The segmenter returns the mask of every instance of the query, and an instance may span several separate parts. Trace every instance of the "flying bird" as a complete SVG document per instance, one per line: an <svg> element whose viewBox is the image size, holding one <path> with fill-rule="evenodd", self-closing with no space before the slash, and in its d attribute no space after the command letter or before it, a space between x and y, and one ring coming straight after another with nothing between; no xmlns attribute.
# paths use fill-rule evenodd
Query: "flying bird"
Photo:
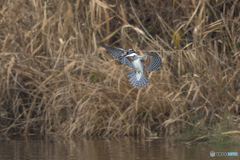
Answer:
<svg viewBox="0 0 240 160"><path fill-rule="evenodd" d="M147 78L144 74L144 66L147 71L151 72L156 70L160 67L162 62L160 57L155 53L146 53L142 56L138 55L133 49L123 50L125 49L115 47L111 47L104 45L103 46L104 48L117 59L123 64L127 65L129 67L135 69L126 73L128 74L129 81L134 87L139 88L144 86L148 83L148 79Z"/></svg>

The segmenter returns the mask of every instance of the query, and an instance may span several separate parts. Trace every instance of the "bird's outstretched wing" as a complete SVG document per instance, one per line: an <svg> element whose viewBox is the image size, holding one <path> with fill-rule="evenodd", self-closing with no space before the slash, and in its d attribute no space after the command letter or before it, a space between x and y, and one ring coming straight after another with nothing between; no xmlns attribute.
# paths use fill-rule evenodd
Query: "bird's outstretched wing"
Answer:
<svg viewBox="0 0 240 160"><path fill-rule="evenodd" d="M104 48L117 59L120 61L121 61L122 57L121 59L122 55L126 54L125 53L125 50L121 49L122 48L111 47L104 45L103 46Z"/></svg>
<svg viewBox="0 0 240 160"><path fill-rule="evenodd" d="M110 47L105 45L103 45L104 48L117 59L123 64L127 65L128 67L133 68L133 65L129 59L125 57L127 55L127 51L121 48L114 47Z"/></svg>
<svg viewBox="0 0 240 160"><path fill-rule="evenodd" d="M145 53L141 60L147 71L151 72L158 69L160 67L162 62L161 59L158 54L154 53Z"/></svg>

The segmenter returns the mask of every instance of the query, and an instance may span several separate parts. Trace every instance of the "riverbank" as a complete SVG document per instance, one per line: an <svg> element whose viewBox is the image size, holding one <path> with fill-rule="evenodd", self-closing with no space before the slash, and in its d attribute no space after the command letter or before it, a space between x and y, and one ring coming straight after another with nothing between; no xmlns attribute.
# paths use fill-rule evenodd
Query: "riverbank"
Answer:
<svg viewBox="0 0 240 160"><path fill-rule="evenodd" d="M196 2L191 0L178 2L163 1L159 2L153 1L144 2L140 4L136 1L120 1L115 4L110 1L78 1L74 2L60 1L42 2L17 0L13 2L1 2L0 49L0 82L1 86L0 99L0 132L5 135L20 134L43 134L48 135L57 134L65 137L78 136L97 136L101 137L132 136L148 137L152 136L163 137L189 132L200 137L208 134L212 135L225 133L239 136L240 124L240 113L239 52L240 48L239 29L239 4L234 1L202 1ZM128 67L122 65L101 47L101 44L133 49L140 54L147 52L157 53L162 59L162 65L159 70L145 75L149 78L149 84L145 87L138 89L132 87L127 78Z"/></svg>

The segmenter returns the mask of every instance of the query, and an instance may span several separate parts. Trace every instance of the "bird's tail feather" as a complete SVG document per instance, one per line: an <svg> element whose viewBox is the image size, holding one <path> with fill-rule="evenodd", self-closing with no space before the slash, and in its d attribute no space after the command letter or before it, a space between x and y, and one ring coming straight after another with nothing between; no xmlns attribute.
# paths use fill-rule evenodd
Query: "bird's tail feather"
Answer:
<svg viewBox="0 0 240 160"><path fill-rule="evenodd" d="M139 88L145 86L148 82L148 80L144 74L139 75L141 76L139 80L138 81L137 74L139 74L134 71L136 70L132 70L132 71L127 72L129 80L129 81L134 87Z"/></svg>

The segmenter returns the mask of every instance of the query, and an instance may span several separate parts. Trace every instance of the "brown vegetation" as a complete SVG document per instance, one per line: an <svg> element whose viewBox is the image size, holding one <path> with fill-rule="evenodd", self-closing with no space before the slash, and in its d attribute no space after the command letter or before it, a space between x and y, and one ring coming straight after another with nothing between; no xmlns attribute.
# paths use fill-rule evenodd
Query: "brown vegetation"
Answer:
<svg viewBox="0 0 240 160"><path fill-rule="evenodd" d="M239 61L240 49L240 2L233 0L187 0L159 1L155 0L141 1L133 0L129 1L97 0L53 0L49 1L39 0L0 1L0 82L1 86L0 99L0 132L4 134L21 133L25 134L34 133L48 134L57 133L66 136L114 136L129 135L148 136L153 134L162 135L170 135L190 131L203 134L211 132L218 133L239 130L240 114L240 82L240 65ZM122 65L107 52L100 44L115 46L127 49L132 48L140 54L147 52L154 52L159 54L162 58L163 63L159 70L146 74L149 79L149 84L145 87L138 89L132 87L128 80L126 73L130 68Z"/></svg>

